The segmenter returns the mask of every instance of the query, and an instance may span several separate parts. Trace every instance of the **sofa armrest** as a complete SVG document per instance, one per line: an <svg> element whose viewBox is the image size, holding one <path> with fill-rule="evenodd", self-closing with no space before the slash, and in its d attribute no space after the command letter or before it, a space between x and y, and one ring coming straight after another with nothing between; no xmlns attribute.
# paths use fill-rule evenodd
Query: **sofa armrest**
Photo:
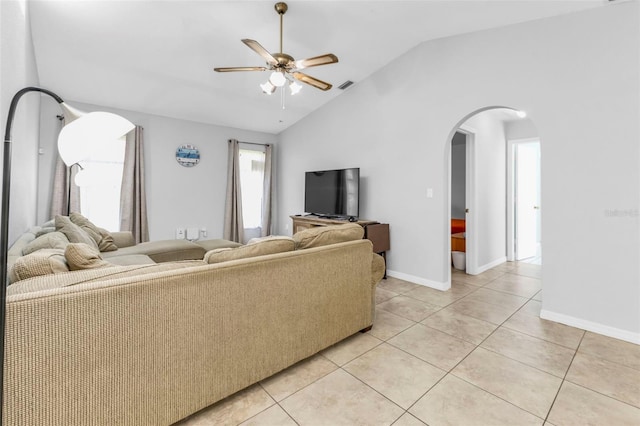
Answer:
<svg viewBox="0 0 640 426"><path fill-rule="evenodd" d="M135 245L135 240L131 231L121 231L117 232L112 232L111 234L114 240L114 244L119 248L129 247Z"/></svg>
<svg viewBox="0 0 640 426"><path fill-rule="evenodd" d="M371 283L374 294L375 292L375 287L382 279L384 275L385 269L385 261L383 257L375 253L372 254L371 273Z"/></svg>

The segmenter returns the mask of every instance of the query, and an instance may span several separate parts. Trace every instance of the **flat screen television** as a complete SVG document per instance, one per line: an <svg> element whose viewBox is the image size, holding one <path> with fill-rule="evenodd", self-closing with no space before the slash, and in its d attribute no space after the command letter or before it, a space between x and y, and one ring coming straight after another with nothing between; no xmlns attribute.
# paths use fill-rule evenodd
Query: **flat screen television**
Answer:
<svg viewBox="0 0 640 426"><path fill-rule="evenodd" d="M316 215L325 217L346 218L358 218L359 212L359 204L360 168L350 168L346 169L305 172L305 212Z"/></svg>

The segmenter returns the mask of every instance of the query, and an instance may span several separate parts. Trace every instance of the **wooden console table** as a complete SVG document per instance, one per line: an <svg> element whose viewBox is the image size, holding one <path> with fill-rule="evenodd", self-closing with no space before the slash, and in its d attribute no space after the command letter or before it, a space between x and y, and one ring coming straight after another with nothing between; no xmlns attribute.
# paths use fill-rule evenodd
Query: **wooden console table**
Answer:
<svg viewBox="0 0 640 426"><path fill-rule="evenodd" d="M354 222L350 222L346 220L321 218L316 216L307 216L296 215L290 216L293 222L293 234L310 228L349 223L357 223L365 229L364 239L369 239L373 245L373 252L381 255L385 260L385 273L384 278L386 278L386 251L390 249L389 224L382 224L376 221L366 220L359 220Z"/></svg>

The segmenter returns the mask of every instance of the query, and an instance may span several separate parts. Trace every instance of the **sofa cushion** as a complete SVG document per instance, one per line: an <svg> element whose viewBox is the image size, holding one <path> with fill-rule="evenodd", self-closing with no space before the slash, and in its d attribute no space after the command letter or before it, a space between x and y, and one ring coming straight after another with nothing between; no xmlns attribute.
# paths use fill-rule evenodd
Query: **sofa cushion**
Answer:
<svg viewBox="0 0 640 426"><path fill-rule="evenodd" d="M27 255L39 250L44 249L57 249L64 250L69 243L69 241L65 235L60 232L54 231L42 235L38 237L29 243L24 247L22 251L23 255Z"/></svg>
<svg viewBox="0 0 640 426"><path fill-rule="evenodd" d="M113 266L113 264L102 259L98 250L90 245L83 243L70 243L66 248L64 253L70 271L109 267Z"/></svg>
<svg viewBox="0 0 640 426"><path fill-rule="evenodd" d="M296 245L296 250L322 246L361 239L364 237L364 228L358 224L352 223L346 223L348 224L333 225L322 227L316 227L303 230L293 235L293 239Z"/></svg>
<svg viewBox="0 0 640 426"><path fill-rule="evenodd" d="M115 251L119 247L115 245L114 240L110 233L106 230L95 225L88 219L79 213L75 212L72 212L69 217L72 223L76 224L88 234L96 243L100 252Z"/></svg>
<svg viewBox="0 0 640 426"><path fill-rule="evenodd" d="M253 239L246 245L235 248L223 248L211 250L205 254L204 261L210 264L265 255L291 251L295 249L295 244L292 238L281 236L273 236L257 239Z"/></svg>
<svg viewBox="0 0 640 426"><path fill-rule="evenodd" d="M76 224L72 223L69 217L57 215L55 218L56 230L63 233L71 243L83 243L95 248L97 251L98 246L94 239L88 235L85 231Z"/></svg>
<svg viewBox="0 0 640 426"><path fill-rule="evenodd" d="M242 246L244 244L223 239L212 239L208 240L193 241L194 243L204 248L206 252L216 249L223 248L234 248Z"/></svg>
<svg viewBox="0 0 640 426"><path fill-rule="evenodd" d="M14 263L9 274L9 282L12 283L22 280L43 275L55 274L69 271L64 254L64 250L60 249L42 249L18 258Z"/></svg>
<svg viewBox="0 0 640 426"><path fill-rule="evenodd" d="M118 256L136 254L143 254L148 256L156 263L186 260L202 260L205 253L204 248L192 242L185 240L160 240L162 241L145 242L129 247L121 248L116 251L104 253L103 255L105 259L110 259L111 257Z"/></svg>
<svg viewBox="0 0 640 426"><path fill-rule="evenodd" d="M128 255L109 257L109 262L115 265L121 266L142 265L152 265L157 264L149 256L142 254L132 254Z"/></svg>

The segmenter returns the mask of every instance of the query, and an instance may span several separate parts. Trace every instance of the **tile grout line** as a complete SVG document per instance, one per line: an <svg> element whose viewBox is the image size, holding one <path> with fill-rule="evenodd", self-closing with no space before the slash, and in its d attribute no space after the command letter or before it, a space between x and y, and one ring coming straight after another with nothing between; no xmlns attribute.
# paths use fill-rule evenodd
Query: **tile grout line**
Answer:
<svg viewBox="0 0 640 426"><path fill-rule="evenodd" d="M566 380L566 378L569 372L577 354L580 346L587 332L583 332L583 334L578 345L575 350L570 363L564 375L552 402L548 410L544 420L546 423L559 395L560 392Z"/></svg>

